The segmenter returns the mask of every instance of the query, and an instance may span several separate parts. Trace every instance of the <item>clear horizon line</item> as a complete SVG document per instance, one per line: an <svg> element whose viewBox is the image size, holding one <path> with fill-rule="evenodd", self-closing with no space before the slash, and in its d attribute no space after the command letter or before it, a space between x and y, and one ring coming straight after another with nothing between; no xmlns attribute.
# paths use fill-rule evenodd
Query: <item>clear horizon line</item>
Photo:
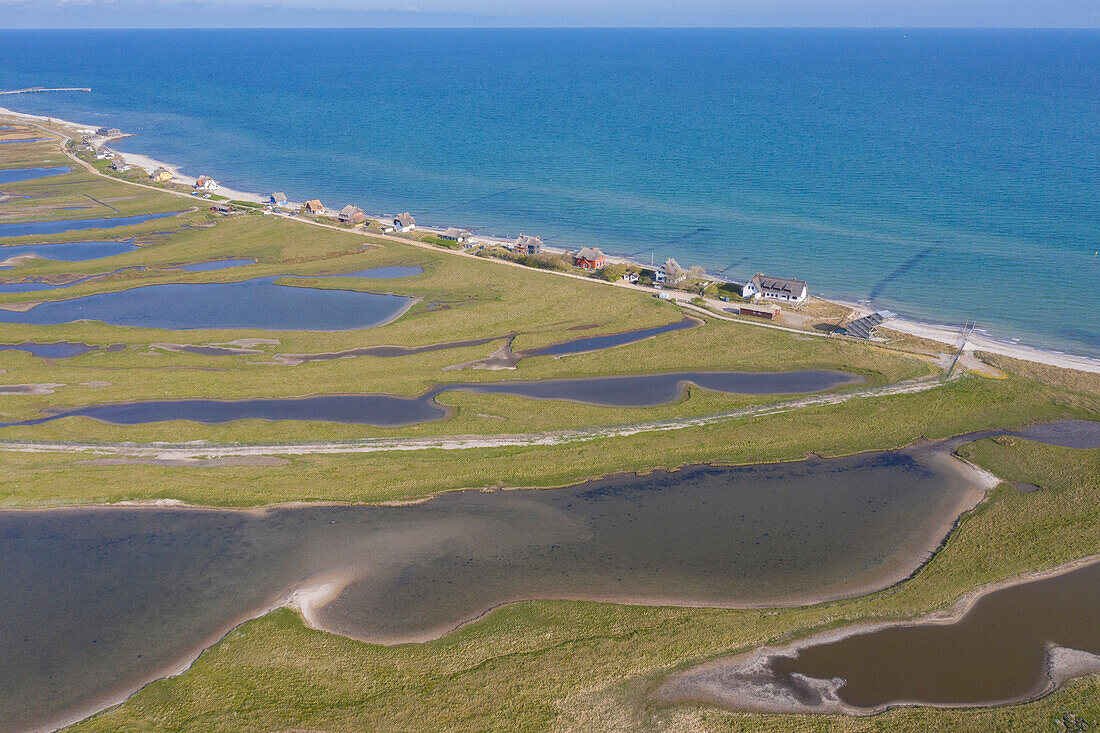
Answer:
<svg viewBox="0 0 1100 733"><path fill-rule="evenodd" d="M888 30L911 31L955 30L1013 31L1048 30L1100 31L1100 26L1033 26L927 25L812 25L808 26L784 25L696 26L596 25L385 25L358 25L325 26L319 25L296 26L288 25L262 26L240 25L218 26L193 25L137 26L92 26L84 25L42 26L0 26L0 31L31 30L75 30L98 31L137 30L486 30Z"/></svg>

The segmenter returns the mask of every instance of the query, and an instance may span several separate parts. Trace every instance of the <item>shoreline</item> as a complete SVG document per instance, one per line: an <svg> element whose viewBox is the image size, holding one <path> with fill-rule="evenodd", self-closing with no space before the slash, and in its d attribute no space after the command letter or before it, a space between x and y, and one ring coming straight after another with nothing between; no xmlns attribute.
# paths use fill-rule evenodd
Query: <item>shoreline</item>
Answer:
<svg viewBox="0 0 1100 733"><path fill-rule="evenodd" d="M1015 342L1009 337L1001 338L980 333L971 333L963 349L967 352L985 351L1013 358L1063 368L1100 374L1100 358ZM963 328L946 324L924 322L916 318L899 315L887 321L886 328L956 347ZM164 162L143 154L114 151L125 161L150 173L158 167L168 168L180 182L193 185L196 179L179 172L180 166ZM69 128L78 134L94 130L94 126L84 125L67 120L20 112L0 106L0 114L32 121ZM220 187L216 193L229 198L254 203L265 203L267 199L261 194ZM861 315L872 313L877 309L841 298L814 296L821 300L846 307ZM608 262L644 267L648 266L624 256L608 255ZM479 235L474 240L492 244L510 243L509 239L491 235ZM131 133L116 137L102 139L101 145L116 139L132 137ZM546 247L547 252L560 253L569 251L553 247ZM436 226L419 227L428 231L442 230ZM657 292L650 289L638 287L649 292ZM730 282L722 278L714 278L719 281Z"/></svg>

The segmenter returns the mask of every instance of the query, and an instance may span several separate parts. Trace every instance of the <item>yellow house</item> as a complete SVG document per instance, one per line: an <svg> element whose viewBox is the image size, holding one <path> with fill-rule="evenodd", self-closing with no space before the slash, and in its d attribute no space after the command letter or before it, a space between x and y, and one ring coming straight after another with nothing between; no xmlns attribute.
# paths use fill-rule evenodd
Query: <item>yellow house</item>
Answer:
<svg viewBox="0 0 1100 733"><path fill-rule="evenodd" d="M151 175L151 177L154 181L159 183L168 181L172 179L172 173L165 168L161 167L155 170Z"/></svg>

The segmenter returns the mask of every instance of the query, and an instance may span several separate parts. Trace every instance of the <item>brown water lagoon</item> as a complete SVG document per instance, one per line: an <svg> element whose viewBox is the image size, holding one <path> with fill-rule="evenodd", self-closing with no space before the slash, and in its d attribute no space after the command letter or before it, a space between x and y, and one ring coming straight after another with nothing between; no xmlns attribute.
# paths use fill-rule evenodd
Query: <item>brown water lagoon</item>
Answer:
<svg viewBox="0 0 1100 733"><path fill-rule="evenodd" d="M418 641L440 636L499 605L525 599L580 599L635 603L742 607L802 604L865 593L895 583L913 573L950 530L959 514L980 500L990 478L949 455L946 442L888 452L749 467L694 466L642 476L620 475L551 491L456 492L413 506L316 506L247 511L148 507L116 507L0 512L0 718L12 729L49 728L104 708L152 680L181 668L236 624L297 598L312 625L363 640L384 643Z"/></svg>
<svg viewBox="0 0 1100 733"><path fill-rule="evenodd" d="M988 706L1032 699L1052 691L1065 678L1100 671L1100 560L1080 568L987 592L944 615L915 622L833 632L779 650L766 649L700 666L669 678L656 695L663 702L703 702L740 710L763 712L872 714L897 705L928 705L944 707Z"/></svg>

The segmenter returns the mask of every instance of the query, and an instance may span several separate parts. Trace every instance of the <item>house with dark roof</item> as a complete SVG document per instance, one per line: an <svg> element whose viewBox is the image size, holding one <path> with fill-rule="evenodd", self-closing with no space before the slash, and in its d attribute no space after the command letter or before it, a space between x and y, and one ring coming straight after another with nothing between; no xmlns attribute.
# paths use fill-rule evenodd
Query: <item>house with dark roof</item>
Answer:
<svg viewBox="0 0 1100 733"><path fill-rule="evenodd" d="M808 295L807 284L803 281L791 279L772 277L758 273L742 287L742 297L751 298L759 297L798 304L804 301Z"/></svg>
<svg viewBox="0 0 1100 733"><path fill-rule="evenodd" d="M401 232L409 232L416 228L415 218L408 212L404 212L394 217L393 224L395 230Z"/></svg>
<svg viewBox="0 0 1100 733"><path fill-rule="evenodd" d="M169 181L173 178L171 171L163 167L157 167L150 176L155 182L161 183Z"/></svg>
<svg viewBox="0 0 1100 733"><path fill-rule="evenodd" d="M366 221L366 215L360 208L353 205L346 205L339 213L337 217L339 222L353 224L361 224Z"/></svg>
<svg viewBox="0 0 1100 733"><path fill-rule="evenodd" d="M520 234L513 244L513 250L518 253L532 255L541 253L543 245L543 243L540 237L533 237L528 235Z"/></svg>
<svg viewBox="0 0 1100 733"><path fill-rule="evenodd" d="M600 270L606 265L606 256L600 249L592 247L584 247L574 255L574 264L578 267L585 270L592 271Z"/></svg>

